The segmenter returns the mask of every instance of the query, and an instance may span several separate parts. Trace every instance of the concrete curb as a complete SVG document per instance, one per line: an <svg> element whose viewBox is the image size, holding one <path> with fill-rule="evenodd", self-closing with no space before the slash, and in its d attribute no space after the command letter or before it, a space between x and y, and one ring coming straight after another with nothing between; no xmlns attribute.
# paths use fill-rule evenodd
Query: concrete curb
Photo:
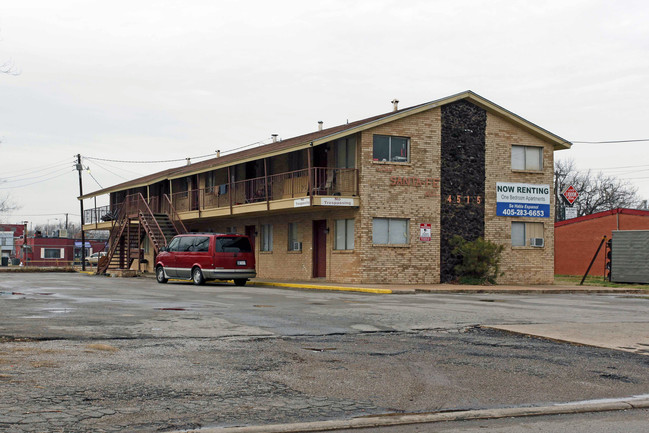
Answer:
<svg viewBox="0 0 649 433"><path fill-rule="evenodd" d="M300 284L288 283L281 283L257 281L249 281L247 284L257 286L265 286L280 287L304 289L326 290L337 291L347 291L378 294L390 294L395 293L390 289L369 288L357 287L336 286L330 285ZM415 293L414 289L411 293Z"/></svg>
<svg viewBox="0 0 649 433"><path fill-rule="evenodd" d="M598 288L588 289L566 288L555 288L557 289L541 288L538 289L532 288L501 289L497 286L486 286L479 288L462 288L449 290L449 289L434 289L417 288L416 293L430 293L451 294L455 293L474 294L649 294L648 290L638 289L630 289Z"/></svg>
<svg viewBox="0 0 649 433"><path fill-rule="evenodd" d="M394 414L372 416L342 420L335 420L327 421L240 427L205 428L196 430L182 430L186 433L260 433L303 432L331 431L344 429L367 428L442 422L494 419L513 417L521 417L611 411L649 408L649 397L645 395L640 397L632 397L619 399L599 400L558 404L548 406L505 408L434 413L428 414Z"/></svg>

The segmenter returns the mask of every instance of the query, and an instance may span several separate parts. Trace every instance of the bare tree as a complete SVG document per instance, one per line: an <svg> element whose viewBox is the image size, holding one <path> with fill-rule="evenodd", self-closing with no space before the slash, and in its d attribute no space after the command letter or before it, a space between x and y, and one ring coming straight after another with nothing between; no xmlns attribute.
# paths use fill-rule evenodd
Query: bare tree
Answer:
<svg viewBox="0 0 649 433"><path fill-rule="evenodd" d="M555 203L555 221L563 221L565 215L564 210L570 204L561 196L561 192L571 185L576 189L579 195L573 206L577 208L577 216L589 215L594 213L617 208L636 208L640 203L640 199L637 194L637 188L628 182L600 172L594 173L590 170L583 172L578 171L573 160L555 161L555 187L557 196Z"/></svg>
<svg viewBox="0 0 649 433"><path fill-rule="evenodd" d="M3 73L13 75L19 75L20 73L14 66L13 62L9 61L5 62L0 64L0 73Z"/></svg>
<svg viewBox="0 0 649 433"><path fill-rule="evenodd" d="M0 217L1 219L2 215L11 211L15 210L19 208L19 206L14 203L11 199L9 195L3 195L5 196L0 196Z"/></svg>

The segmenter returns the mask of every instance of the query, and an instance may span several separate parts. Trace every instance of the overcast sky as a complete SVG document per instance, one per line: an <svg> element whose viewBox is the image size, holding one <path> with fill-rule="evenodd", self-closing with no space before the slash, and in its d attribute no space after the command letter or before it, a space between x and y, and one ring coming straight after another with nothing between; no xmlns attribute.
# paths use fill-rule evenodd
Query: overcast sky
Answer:
<svg viewBox="0 0 649 433"><path fill-rule="evenodd" d="M8 194L22 209L4 217L5 222L53 223L69 212L71 220L79 222L78 177L72 166L74 156L122 160L166 160L205 155L268 139L274 132L285 138L316 130L319 119L328 127L389 111L393 97L399 98L401 108L440 98L469 89L571 142L649 139L649 1L386 1L136 1L59 1L1 0L0 5L0 64L12 63L18 75L0 74L0 181L0 197ZM555 153L557 159L573 158L579 169L601 169L634 182L643 198L649 198L649 142L623 144L575 144L571 150ZM84 192L96 190L105 187L178 164L127 164L86 159L83 164L91 169L83 174Z"/></svg>

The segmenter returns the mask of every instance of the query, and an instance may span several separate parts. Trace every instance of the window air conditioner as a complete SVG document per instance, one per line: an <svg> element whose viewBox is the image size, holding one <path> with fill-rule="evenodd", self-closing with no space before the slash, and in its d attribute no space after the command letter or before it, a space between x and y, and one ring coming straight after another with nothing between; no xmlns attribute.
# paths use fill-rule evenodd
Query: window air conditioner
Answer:
<svg viewBox="0 0 649 433"><path fill-rule="evenodd" d="M302 248L301 242L293 242L293 248L291 248L295 251L300 251Z"/></svg>
<svg viewBox="0 0 649 433"><path fill-rule="evenodd" d="M530 238L530 245L533 247L544 247L544 238Z"/></svg>

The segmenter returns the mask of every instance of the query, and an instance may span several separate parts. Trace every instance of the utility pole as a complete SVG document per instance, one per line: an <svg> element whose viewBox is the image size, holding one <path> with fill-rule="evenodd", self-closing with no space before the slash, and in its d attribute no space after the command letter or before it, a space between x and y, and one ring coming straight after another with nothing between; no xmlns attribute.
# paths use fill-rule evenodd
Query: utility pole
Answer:
<svg viewBox="0 0 649 433"><path fill-rule="evenodd" d="M65 228L67 232L68 228L68 213L65 213L65 218L66 216L65 222L66 220L65 224Z"/></svg>
<svg viewBox="0 0 649 433"><path fill-rule="evenodd" d="M83 229L84 223L84 212L83 199L80 198L81 222L81 257L82 271L86 271L85 264L85 233ZM83 168L81 162L81 155L77 153L77 160L76 169L78 170L79 180L79 185L80 197L83 196L82 177L82 172Z"/></svg>

